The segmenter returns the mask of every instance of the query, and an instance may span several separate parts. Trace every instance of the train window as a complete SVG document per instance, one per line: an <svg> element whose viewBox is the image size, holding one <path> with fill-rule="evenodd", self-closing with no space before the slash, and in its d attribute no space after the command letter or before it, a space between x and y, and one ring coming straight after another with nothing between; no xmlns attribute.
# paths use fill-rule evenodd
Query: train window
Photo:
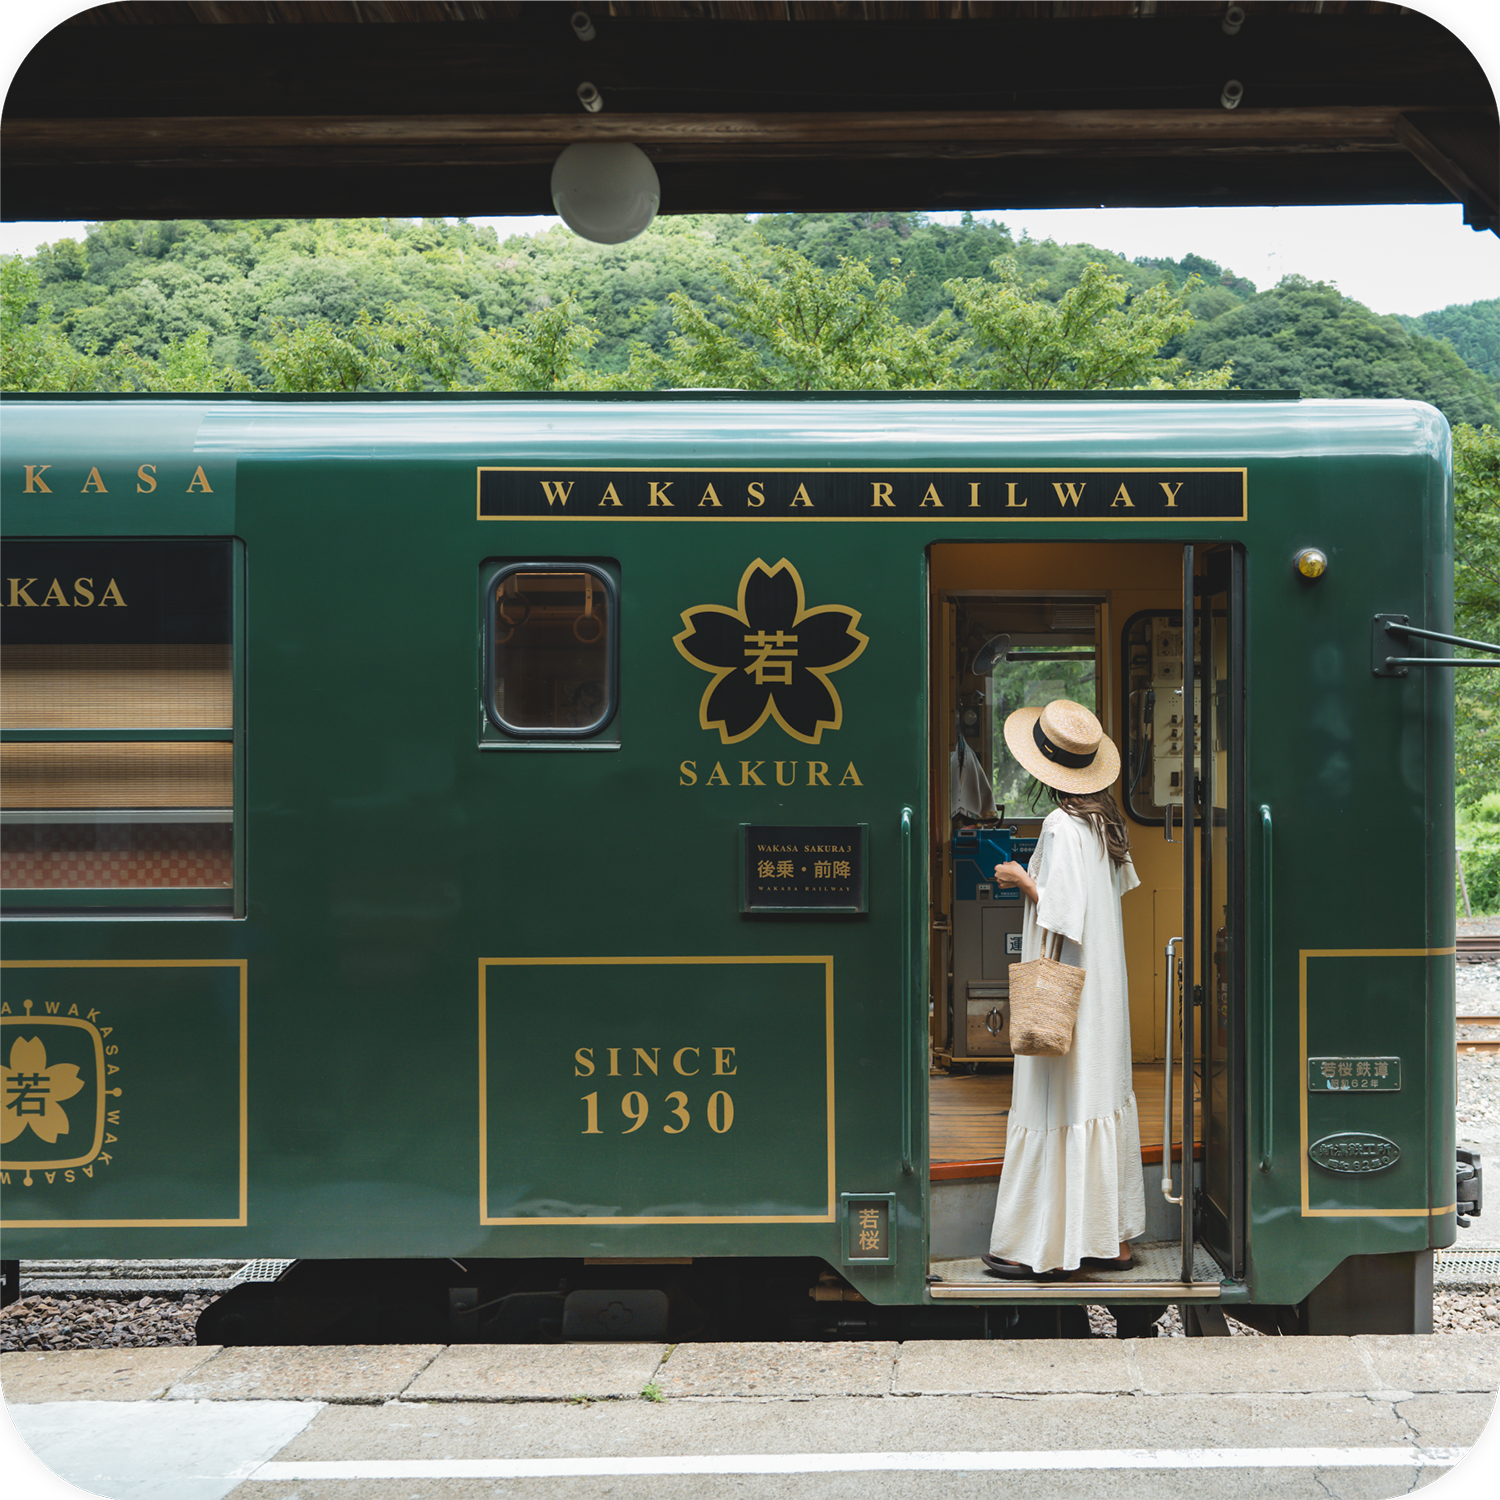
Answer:
<svg viewBox="0 0 1500 1500"><path fill-rule="evenodd" d="M513 561L488 567L485 585L485 708L487 723L510 743L548 743L594 740L614 720L618 693L619 613L615 566L593 561Z"/></svg>
<svg viewBox="0 0 1500 1500"><path fill-rule="evenodd" d="M3 563L4 642L0 676L0 894L8 910L71 911L165 908L235 913L237 893L235 816L238 769L234 619L235 544L229 541L15 540L5 543Z"/></svg>

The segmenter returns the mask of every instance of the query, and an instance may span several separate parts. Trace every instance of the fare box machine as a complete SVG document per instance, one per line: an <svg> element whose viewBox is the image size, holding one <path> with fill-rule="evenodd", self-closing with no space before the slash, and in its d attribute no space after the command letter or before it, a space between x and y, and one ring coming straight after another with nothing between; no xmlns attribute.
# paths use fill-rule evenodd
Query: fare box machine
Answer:
<svg viewBox="0 0 1500 1500"><path fill-rule="evenodd" d="M997 888L993 878L994 867L1013 859L1025 865L1035 850L1039 828L1022 837L1019 825L1004 827L968 827L957 830L952 837L953 902L950 1033L953 1062L963 1063L1010 1058L1010 966L1020 960L1024 905L1018 888Z"/></svg>

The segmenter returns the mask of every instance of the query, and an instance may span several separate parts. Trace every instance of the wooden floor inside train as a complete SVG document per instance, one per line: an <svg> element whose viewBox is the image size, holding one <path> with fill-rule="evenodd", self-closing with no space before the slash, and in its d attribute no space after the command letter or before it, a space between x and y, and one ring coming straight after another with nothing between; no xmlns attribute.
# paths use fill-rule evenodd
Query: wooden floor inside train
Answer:
<svg viewBox="0 0 1500 1500"><path fill-rule="evenodd" d="M932 1177L995 1175L1004 1156L1007 1115L1011 1100L1012 1072L1010 1065L998 1064L970 1075L952 1075L937 1070L930 1078L929 1109L929 1154ZM1163 1062L1135 1064L1133 1071L1144 1162L1160 1163L1162 1155ZM1173 1067L1173 1159L1180 1159L1181 1136L1180 1067ZM1194 1118L1195 1151L1201 1144L1201 1103L1195 1099Z"/></svg>

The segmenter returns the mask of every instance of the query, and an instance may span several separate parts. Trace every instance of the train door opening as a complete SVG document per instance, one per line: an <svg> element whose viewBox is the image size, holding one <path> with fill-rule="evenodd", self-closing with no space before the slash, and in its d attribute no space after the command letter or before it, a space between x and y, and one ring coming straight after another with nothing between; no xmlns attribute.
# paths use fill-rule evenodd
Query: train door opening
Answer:
<svg viewBox="0 0 1500 1500"><path fill-rule="evenodd" d="M1124 807L1139 884L1122 902L1134 1085L1148 1223L1130 1272L1079 1273L1096 1301L1103 1280L1123 1297L1161 1287L1211 1300L1223 1279L1243 1274L1245 1167L1242 983L1242 631L1239 624L1243 556L1234 548L1145 543L972 543L930 548L930 909L929 1028L930 1256L934 1295L1014 1297L1025 1284L985 1277L982 1266L1001 1172L1015 1061L1010 1048L1009 971L1020 958L1020 894L996 888L992 868L1007 857L1026 864L1052 802L1006 751L1002 724L1012 710L1068 697L1092 709L1122 754L1115 799Z"/></svg>

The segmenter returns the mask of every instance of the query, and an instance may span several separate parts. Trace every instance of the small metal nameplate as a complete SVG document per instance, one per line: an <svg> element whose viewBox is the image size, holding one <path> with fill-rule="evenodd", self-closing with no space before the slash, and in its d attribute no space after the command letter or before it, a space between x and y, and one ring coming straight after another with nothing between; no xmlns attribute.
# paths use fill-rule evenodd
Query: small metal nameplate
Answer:
<svg viewBox="0 0 1500 1500"><path fill-rule="evenodd" d="M1399 1161L1401 1154L1399 1146L1387 1138L1372 1133L1350 1132L1325 1137L1311 1144L1308 1149L1308 1156L1318 1166L1329 1171L1349 1175L1366 1175L1388 1169Z"/></svg>
<svg viewBox="0 0 1500 1500"><path fill-rule="evenodd" d="M1310 1093L1338 1092L1401 1091L1401 1059L1397 1057L1344 1057L1309 1057L1307 1067L1307 1086Z"/></svg>

